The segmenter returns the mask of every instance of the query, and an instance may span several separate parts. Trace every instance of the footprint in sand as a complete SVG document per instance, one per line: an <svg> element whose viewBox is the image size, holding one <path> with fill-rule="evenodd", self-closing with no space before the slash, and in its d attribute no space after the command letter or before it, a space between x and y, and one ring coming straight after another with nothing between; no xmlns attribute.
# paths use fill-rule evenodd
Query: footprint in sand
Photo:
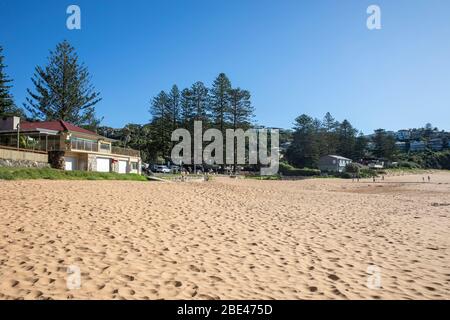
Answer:
<svg viewBox="0 0 450 320"><path fill-rule="evenodd" d="M223 279L219 277L215 276L210 276L211 279L215 281L223 281Z"/></svg>
<svg viewBox="0 0 450 320"><path fill-rule="evenodd" d="M197 267L193 265L190 265L189 268L189 270L196 272L201 272L201 270Z"/></svg>
<svg viewBox="0 0 450 320"><path fill-rule="evenodd" d="M331 275L328 275L328 278L334 281L340 280L339 279L339 277L333 274L329 274Z"/></svg>
<svg viewBox="0 0 450 320"><path fill-rule="evenodd" d="M134 276L126 275L121 276L126 280L129 281L134 281L135 279L135 277Z"/></svg>
<svg viewBox="0 0 450 320"><path fill-rule="evenodd" d="M173 285L175 287L180 287L182 286L182 282L180 281L167 281L163 284L168 285Z"/></svg>
<svg viewBox="0 0 450 320"><path fill-rule="evenodd" d="M20 282L16 280L11 280L10 283L11 287L13 288L19 285Z"/></svg>

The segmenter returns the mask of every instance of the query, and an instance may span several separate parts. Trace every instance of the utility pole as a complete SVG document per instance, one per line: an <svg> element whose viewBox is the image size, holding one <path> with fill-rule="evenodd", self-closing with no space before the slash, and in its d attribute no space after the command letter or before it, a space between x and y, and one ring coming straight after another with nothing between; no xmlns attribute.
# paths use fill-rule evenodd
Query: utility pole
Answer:
<svg viewBox="0 0 450 320"><path fill-rule="evenodd" d="M17 125L17 148L19 151L20 147L20 121Z"/></svg>

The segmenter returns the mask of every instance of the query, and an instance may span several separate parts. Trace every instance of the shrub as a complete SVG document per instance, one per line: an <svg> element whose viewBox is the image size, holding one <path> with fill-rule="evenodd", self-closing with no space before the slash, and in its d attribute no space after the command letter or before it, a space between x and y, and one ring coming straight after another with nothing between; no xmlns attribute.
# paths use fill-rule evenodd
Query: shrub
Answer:
<svg viewBox="0 0 450 320"><path fill-rule="evenodd" d="M301 169L295 168L289 164L285 163L280 163L280 165L279 169L280 173L286 176L318 176L321 174L320 170L316 169L305 168Z"/></svg>
<svg viewBox="0 0 450 320"><path fill-rule="evenodd" d="M359 176L361 178L370 178L375 177L377 176L377 172L374 170L370 168L365 168L360 171Z"/></svg>
<svg viewBox="0 0 450 320"><path fill-rule="evenodd" d="M352 179L354 176L354 174L347 172L342 172L338 174L335 176L345 179Z"/></svg>
<svg viewBox="0 0 450 320"><path fill-rule="evenodd" d="M421 167L419 164L411 161L401 161L399 162L398 163L398 168L418 169Z"/></svg>
<svg viewBox="0 0 450 320"><path fill-rule="evenodd" d="M358 174L363 167L362 165L355 163L350 163L346 165L345 172L351 173Z"/></svg>

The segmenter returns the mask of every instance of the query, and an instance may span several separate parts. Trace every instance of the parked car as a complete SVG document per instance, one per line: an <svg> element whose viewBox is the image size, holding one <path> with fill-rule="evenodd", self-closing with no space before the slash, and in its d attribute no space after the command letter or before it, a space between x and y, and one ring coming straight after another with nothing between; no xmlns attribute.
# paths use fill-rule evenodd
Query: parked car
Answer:
<svg viewBox="0 0 450 320"><path fill-rule="evenodd" d="M171 173L171 171L167 166L163 165L155 165L153 171L159 173Z"/></svg>

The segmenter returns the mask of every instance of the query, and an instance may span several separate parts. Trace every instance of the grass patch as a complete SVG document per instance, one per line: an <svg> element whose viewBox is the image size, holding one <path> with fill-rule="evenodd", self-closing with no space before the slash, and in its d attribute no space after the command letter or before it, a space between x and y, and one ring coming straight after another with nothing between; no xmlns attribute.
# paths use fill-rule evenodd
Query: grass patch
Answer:
<svg viewBox="0 0 450 320"><path fill-rule="evenodd" d="M181 174L179 173L154 173L153 176L159 178L169 180L177 179L181 177Z"/></svg>
<svg viewBox="0 0 450 320"><path fill-rule="evenodd" d="M391 168L384 170L389 174L421 174L429 172L435 169L428 169L414 168L410 168L400 167L398 168Z"/></svg>
<svg viewBox="0 0 450 320"><path fill-rule="evenodd" d="M140 181L147 181L147 177L136 174L129 174L107 173L83 171L66 171L48 168L44 168L40 169L36 168L16 168L0 167L0 180L25 180L36 179L59 180L117 180Z"/></svg>
<svg viewBox="0 0 450 320"><path fill-rule="evenodd" d="M256 175L245 175L246 180L247 179L264 180L281 180L281 177L278 175L270 175L266 176Z"/></svg>

